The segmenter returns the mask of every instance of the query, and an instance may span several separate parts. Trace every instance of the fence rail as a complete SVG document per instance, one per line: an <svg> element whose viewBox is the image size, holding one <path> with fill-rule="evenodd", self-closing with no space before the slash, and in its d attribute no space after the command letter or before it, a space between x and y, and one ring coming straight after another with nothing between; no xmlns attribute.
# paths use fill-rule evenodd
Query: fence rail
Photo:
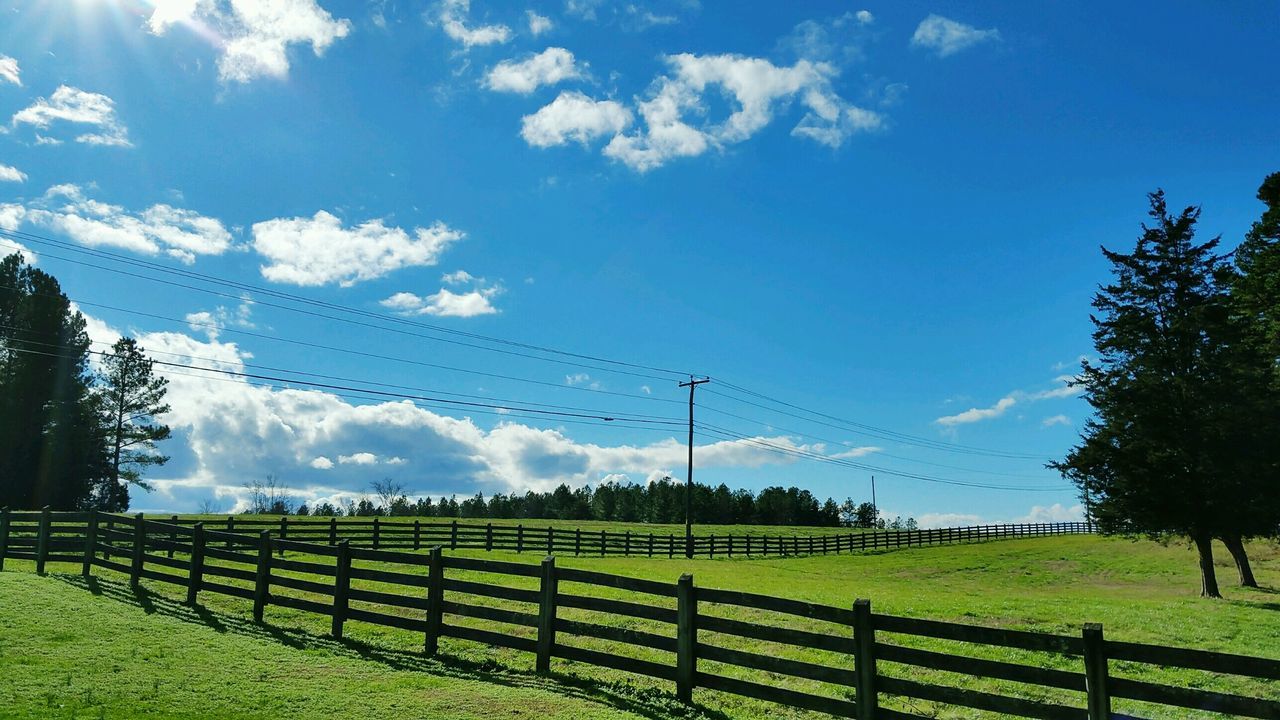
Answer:
<svg viewBox="0 0 1280 720"><path fill-rule="evenodd" d="M992 540L1092 533L1093 526L1084 522L1001 524L916 530L863 530L819 535L750 535L714 534L694 536L690 543L673 533L593 530L487 523L410 521L375 517L365 520L285 516L275 517L227 515L224 519L194 519L174 515L167 518L168 523L189 527L201 522L209 530L253 534L270 529L276 539L335 545L342 540L373 549L404 549L419 550L437 545L452 549L475 549L569 555L613 555L659 557L692 556L707 557L816 555L988 541Z"/></svg>
<svg viewBox="0 0 1280 720"><path fill-rule="evenodd" d="M907 699L1023 717L1056 719L1132 717L1112 714L1111 698L1256 718L1280 718L1280 705L1271 689L1280 679L1280 660L1106 640L1100 625L1086 624L1078 636L1026 632L873 613L868 599L837 607L744 592L697 587L691 574L667 583L557 566L551 555L538 565L444 555L441 543L425 554L353 547L347 537L331 545L281 538L265 527L250 535L116 514L0 511L0 570L5 557L34 560L39 574L49 562L78 562L85 577L97 566L125 574L134 588L144 579L184 587L188 603L196 604L200 593L219 593L251 601L256 622L274 605L329 617L331 635L341 638L348 622L373 623L422 634L425 653L436 654L441 636L533 653L538 672L549 672L552 657L674 682L677 697L689 703L696 687L845 717L898 719L922 716L882 705L885 699ZM1112 661L1152 664L1262 680L1266 692L1256 697L1112 676ZM977 649L991 647L1015 650L997 660L911 646L920 637ZM903 676L902 667L965 675L971 687L926 682ZM801 660L731 646L743 639L812 651ZM1031 686L1031 697L972 689L972 677ZM826 693L778 687L779 675L814 683ZM476 573L517 583L513 585L448 576L452 573ZM581 638L609 642L615 653L577 645ZM568 608L595 612L590 620L558 616ZM629 598L591 595L600 588ZM307 560L282 557L288 551L308 554ZM771 624L760 620L762 613L781 619ZM751 620L724 616L727 609ZM646 630L635 627L636 618L648 623Z"/></svg>

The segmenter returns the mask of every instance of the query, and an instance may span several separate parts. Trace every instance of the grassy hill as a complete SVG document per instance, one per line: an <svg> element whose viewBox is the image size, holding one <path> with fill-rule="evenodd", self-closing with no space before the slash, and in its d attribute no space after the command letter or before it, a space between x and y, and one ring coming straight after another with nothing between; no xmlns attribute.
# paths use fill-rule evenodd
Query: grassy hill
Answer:
<svg viewBox="0 0 1280 720"><path fill-rule="evenodd" d="M156 591L137 598L122 587L121 576L100 569L102 596L93 596L73 579L43 579L11 572L0 575L0 608L55 606L53 620L36 620L0 609L0 647L23 649L0 657L0 674L23 678L10 706L39 717L49 698L69 704L92 688L95 700L123 702L132 694L146 698L152 716L176 717L197 698L170 683L188 661L211 668L194 676L255 707L285 708L292 699L315 696L345 711L344 699L361 695L366 711L419 708L434 717L496 716L481 704L496 696L503 712L567 717L592 702L591 717L625 716L628 711L655 718L684 711L671 700L669 684L584 665L554 661L562 686L531 676L532 656L462 641L442 641L443 663L419 659L420 634L358 623L349 624L347 645L324 640L328 619L279 607L268 608L266 630L247 622L249 603L225 596L203 595L207 608L198 614L174 603L181 590L143 582ZM1233 589L1234 571L1221 547L1218 562L1227 596L1223 601L1200 600L1194 554L1188 547L1083 536L1068 536L852 555L746 559L557 558L557 564L670 582L689 571L699 586L743 590L846 607L859 597L871 598L877 612L1075 635L1084 622L1102 622L1109 638L1280 658L1280 545L1254 542L1251 549L1262 590ZM810 714L707 691L696 692L701 714L733 717L806 717ZM1267 696L1277 691L1273 683L1228 683L1203 673L1120 667L1133 677ZM811 651L774 646L751 649L816 662L839 662L839 657L815 657ZM428 686L441 706L401 705L400 690L410 694ZM220 642L234 640L235 646L207 645L208 650L188 650L190 632L205 636L212 630ZM310 689L306 663L339 668L319 687ZM460 551L464 555L534 562L538 556ZM84 631L66 628L56 616L86 618ZM949 676L940 681L982 689L987 682ZM1146 716L1185 717L1186 713L1134 708ZM219 663L231 669L235 682L216 683ZM956 652L946 641L924 641L924 646ZM116 678L125 677L129 693L112 690ZM1050 663L1079 671L1068 658ZM237 648L248 659L227 664ZM422 671L416 679L401 676L405 668ZM148 604L158 611L150 618L138 611ZM1008 657L1017 651L992 651L991 658ZM942 709L940 717L970 717ZM302 684L280 680L298 673Z"/></svg>

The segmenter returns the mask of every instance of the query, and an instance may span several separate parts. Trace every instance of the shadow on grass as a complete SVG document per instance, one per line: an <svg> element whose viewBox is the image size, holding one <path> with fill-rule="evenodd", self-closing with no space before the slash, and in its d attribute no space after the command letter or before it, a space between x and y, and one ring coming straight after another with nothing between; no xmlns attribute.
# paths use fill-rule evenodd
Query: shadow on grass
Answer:
<svg viewBox="0 0 1280 720"><path fill-rule="evenodd" d="M201 605L191 606L143 587L132 589L125 583L101 578L52 574L48 577L100 596L138 607L148 614L157 614L208 627L218 632L276 642L297 650L321 650L335 655L375 662L394 670L422 672L441 677L483 681L515 688L540 690L606 705L653 720L729 720L723 713L700 706L687 706L677 701L673 694L652 688L636 687L624 682L602 682L567 673L554 672L544 676L514 669L492 661L480 663L442 652L433 658L349 639L336 639L215 612Z"/></svg>

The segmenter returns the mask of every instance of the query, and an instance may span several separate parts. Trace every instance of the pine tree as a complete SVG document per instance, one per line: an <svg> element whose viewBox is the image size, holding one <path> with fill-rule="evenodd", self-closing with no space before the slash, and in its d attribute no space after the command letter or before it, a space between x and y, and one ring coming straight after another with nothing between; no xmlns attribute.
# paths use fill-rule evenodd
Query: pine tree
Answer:
<svg viewBox="0 0 1280 720"><path fill-rule="evenodd" d="M88 362L89 341L83 316L74 310L55 278L24 263L20 255L14 254L0 260L0 506L36 509L45 505L66 510L83 507L93 485L107 473L98 432L97 403Z"/></svg>
<svg viewBox="0 0 1280 720"><path fill-rule="evenodd" d="M110 459L110 476L96 497L98 508L117 511L128 508L128 485L136 485L150 491L142 476L147 467L164 465L170 459L157 451L156 443L169 438L171 434L169 427L157 421L157 417L170 411L169 405L163 402L169 380L154 374L152 361L147 358L132 338L122 338L114 344L111 353L105 356L101 374L102 388L100 393L105 437Z"/></svg>
<svg viewBox="0 0 1280 720"><path fill-rule="evenodd" d="M1162 191L1150 195L1152 226L1145 226L1132 254L1102 251L1113 267L1114 281L1100 288L1093 302L1094 341L1100 360L1084 363L1080 382L1096 416L1087 421L1080 443L1060 462L1050 464L1076 483L1090 503L1092 515L1103 532L1156 537L1176 534L1189 536L1198 550L1204 597L1220 597L1212 557L1212 539L1238 532L1241 506L1260 499L1260 479L1246 472L1242 459L1265 443L1257 398L1260 364L1230 306L1225 258L1215 253L1219 239L1198 244L1194 239L1199 208L1189 208L1171 216Z"/></svg>

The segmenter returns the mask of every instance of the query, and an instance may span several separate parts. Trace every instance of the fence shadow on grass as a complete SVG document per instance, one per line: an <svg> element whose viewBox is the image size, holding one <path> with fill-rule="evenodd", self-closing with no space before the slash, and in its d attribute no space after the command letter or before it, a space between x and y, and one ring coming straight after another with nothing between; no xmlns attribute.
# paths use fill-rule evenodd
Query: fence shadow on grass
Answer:
<svg viewBox="0 0 1280 720"><path fill-rule="evenodd" d="M392 670L422 672L441 677L481 681L522 689L534 689L605 705L653 720L729 720L725 714L705 707L684 705L672 694L658 689L635 686L624 681L604 682L584 678L574 673L553 673L544 676L512 668L493 661L479 663L442 651L432 658L345 638L337 639L294 629L256 623L250 619L213 611L202 605L190 606L178 600L142 587L131 589L127 583L98 577L51 573L48 577L96 595L137 607L147 614L156 614L207 627L215 631L279 643L295 650L321 650L334 655L378 663Z"/></svg>

